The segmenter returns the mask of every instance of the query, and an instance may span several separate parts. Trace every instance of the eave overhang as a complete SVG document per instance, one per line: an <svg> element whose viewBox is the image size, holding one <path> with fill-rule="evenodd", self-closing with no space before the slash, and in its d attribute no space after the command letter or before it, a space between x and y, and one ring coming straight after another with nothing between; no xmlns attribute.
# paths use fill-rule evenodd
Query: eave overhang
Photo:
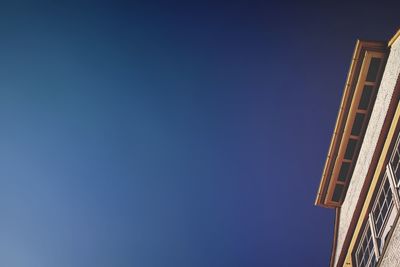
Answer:
<svg viewBox="0 0 400 267"><path fill-rule="evenodd" d="M344 199L360 149L375 99L386 60L388 48L387 42L375 41L366 41L358 40L356 44L347 78L341 103L333 134L324 168L315 203L316 205L331 208L340 207Z"/></svg>

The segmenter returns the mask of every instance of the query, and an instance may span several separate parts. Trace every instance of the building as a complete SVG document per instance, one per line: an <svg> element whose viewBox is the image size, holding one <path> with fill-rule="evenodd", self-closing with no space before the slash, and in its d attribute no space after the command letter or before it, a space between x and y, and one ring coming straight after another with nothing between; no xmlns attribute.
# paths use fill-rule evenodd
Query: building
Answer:
<svg viewBox="0 0 400 267"><path fill-rule="evenodd" d="M316 199L316 205L335 209L335 217L334 234L330 266L400 266L400 112L400 29L395 36L388 41L357 41L346 83L338 115Z"/></svg>

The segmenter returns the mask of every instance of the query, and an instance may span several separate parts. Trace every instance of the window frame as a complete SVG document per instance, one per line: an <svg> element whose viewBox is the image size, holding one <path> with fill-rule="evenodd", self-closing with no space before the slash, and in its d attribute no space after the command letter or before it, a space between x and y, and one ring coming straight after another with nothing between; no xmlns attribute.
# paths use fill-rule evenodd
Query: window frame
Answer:
<svg viewBox="0 0 400 267"><path fill-rule="evenodd" d="M395 202L392 190L390 184L389 178L386 172L385 172L380 186L370 213L372 214L374 227L375 227L376 234L378 239L382 239L382 236L384 232L389 218L393 208L395 204L394 202ZM380 229L378 229L377 224L379 217L380 215L382 219ZM382 216L384 205L386 202L387 204L387 208L385 216ZM379 205L378 218L375 218L375 210L377 207L379 203ZM383 203L380 203L381 198L381 194L384 192L385 196L384 195ZM387 199L388 201L387 196L390 195L390 201L388 204ZM386 183L388 187L387 191L384 191L385 187ZM382 242L382 240L379 241Z"/></svg>
<svg viewBox="0 0 400 267"><path fill-rule="evenodd" d="M374 238L372 229L371 229L370 225L367 221L364 225L364 229L361 236L360 240L358 242L357 249L356 249L354 254L355 262L355 266L358 267L365 267L376 266L378 259L376 256L373 239ZM362 252L361 261L359 262L359 256L358 254L362 248ZM365 261L365 253L367 250L369 254L367 259ZM375 265L371 265L371 261L375 260ZM366 241L366 245L364 248L365 238L369 239ZM368 238L368 232L370 236ZM370 247L372 244L372 250Z"/></svg>
<svg viewBox="0 0 400 267"><path fill-rule="evenodd" d="M396 189L399 191L400 185L400 174L398 178L396 175L396 171L400 173L400 134L399 134L396 141L391 155L389 160L392 171ZM397 153L398 159L396 166L393 161L396 155Z"/></svg>

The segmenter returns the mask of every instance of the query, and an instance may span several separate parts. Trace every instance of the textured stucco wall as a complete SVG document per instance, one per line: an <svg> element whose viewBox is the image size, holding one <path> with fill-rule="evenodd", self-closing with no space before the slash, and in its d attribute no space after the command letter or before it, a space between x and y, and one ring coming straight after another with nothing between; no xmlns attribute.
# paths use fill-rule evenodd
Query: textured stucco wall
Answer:
<svg viewBox="0 0 400 267"><path fill-rule="evenodd" d="M398 76L400 72L400 39L398 39L392 46L376 99L364 139L351 180L346 196L341 208L339 225L337 243L335 257L335 266L337 265L338 257L343 245L344 239L346 235L363 184L378 140L389 105Z"/></svg>

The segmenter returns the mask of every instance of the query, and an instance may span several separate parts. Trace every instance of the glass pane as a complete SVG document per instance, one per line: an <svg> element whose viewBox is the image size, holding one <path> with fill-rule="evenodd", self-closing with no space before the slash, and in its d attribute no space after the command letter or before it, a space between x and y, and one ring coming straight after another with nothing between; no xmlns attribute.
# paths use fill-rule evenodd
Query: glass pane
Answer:
<svg viewBox="0 0 400 267"><path fill-rule="evenodd" d="M367 110L368 106L369 106L370 100L372 95L373 87L369 85L365 85L360 99L359 106L358 108L362 110Z"/></svg>
<svg viewBox="0 0 400 267"><path fill-rule="evenodd" d="M376 81L377 76L381 60L380 58L372 58L370 64L369 69L368 71L366 80L372 82Z"/></svg>
<svg viewBox="0 0 400 267"><path fill-rule="evenodd" d="M357 140L353 139L350 138L348 142L348 143L345 154L344 158L350 160L354 159L353 158L357 143Z"/></svg>
<svg viewBox="0 0 400 267"><path fill-rule="evenodd" d="M395 177L394 177L397 182L400 180L400 169L398 166L397 169L395 171Z"/></svg>
<svg viewBox="0 0 400 267"><path fill-rule="evenodd" d="M356 114L353 125L351 134L355 136L359 136L361 132L365 116L365 114L360 113L356 113Z"/></svg>
<svg viewBox="0 0 400 267"><path fill-rule="evenodd" d="M392 202L392 192L389 190L387 193L387 200L389 204Z"/></svg>
<svg viewBox="0 0 400 267"><path fill-rule="evenodd" d="M350 163L348 162L343 162L341 168L339 172L338 180L344 182L346 181L347 177L350 167Z"/></svg>
<svg viewBox="0 0 400 267"><path fill-rule="evenodd" d="M335 187L334 192L332 197L332 201L337 202L339 202L341 198L344 187L344 185L338 184Z"/></svg>
<svg viewBox="0 0 400 267"><path fill-rule="evenodd" d="M389 192L389 190L388 190L390 186L389 185L388 179L387 181L386 179L384 186L384 190L385 192Z"/></svg>
<svg viewBox="0 0 400 267"><path fill-rule="evenodd" d="M376 207L373 212L373 216L375 220L375 224L379 216L379 209L380 211L379 206L376 206Z"/></svg>
<svg viewBox="0 0 400 267"><path fill-rule="evenodd" d="M381 193L379 197L379 204L382 206L385 200L385 198L384 194Z"/></svg>
<svg viewBox="0 0 400 267"><path fill-rule="evenodd" d="M379 232L382 226L382 220L380 216L379 218L376 225L377 231Z"/></svg>
<svg viewBox="0 0 400 267"><path fill-rule="evenodd" d="M394 157L392 162L395 167L397 165L399 161L399 157L398 153L395 153Z"/></svg>
<svg viewBox="0 0 400 267"><path fill-rule="evenodd" d="M388 213L388 208L387 204L385 204L382 209L382 217L386 217L387 211Z"/></svg>

